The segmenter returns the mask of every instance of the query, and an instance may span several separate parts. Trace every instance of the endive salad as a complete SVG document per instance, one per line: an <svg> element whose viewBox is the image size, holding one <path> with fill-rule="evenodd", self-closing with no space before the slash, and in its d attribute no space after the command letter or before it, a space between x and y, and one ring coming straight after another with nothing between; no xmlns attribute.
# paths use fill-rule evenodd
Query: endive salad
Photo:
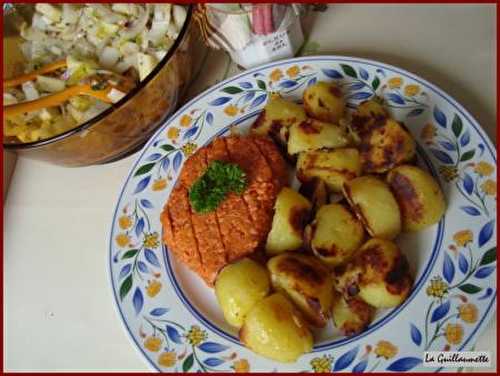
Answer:
<svg viewBox="0 0 500 376"><path fill-rule="evenodd" d="M178 36L186 19L187 12L185 6L169 4L55 4L37 3L31 25L23 25L20 33L22 40L21 49L26 61L23 75L4 81L4 136L17 138L21 142L31 142L54 136L93 118L121 99L142 80L146 78L160 61L164 58Z"/></svg>

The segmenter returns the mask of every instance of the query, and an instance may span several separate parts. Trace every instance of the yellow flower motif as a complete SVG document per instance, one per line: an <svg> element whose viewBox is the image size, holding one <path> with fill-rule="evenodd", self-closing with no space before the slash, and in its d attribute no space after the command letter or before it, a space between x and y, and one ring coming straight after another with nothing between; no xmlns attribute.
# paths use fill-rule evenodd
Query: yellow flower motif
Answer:
<svg viewBox="0 0 500 376"><path fill-rule="evenodd" d="M167 185L167 183L166 179L158 179L153 182L152 189L154 191L159 191L165 189Z"/></svg>
<svg viewBox="0 0 500 376"><path fill-rule="evenodd" d="M478 311L477 306L471 303L466 303L468 304L463 304L458 307L458 312L460 320L461 319L465 322L471 324L476 322L478 318Z"/></svg>
<svg viewBox="0 0 500 376"><path fill-rule="evenodd" d="M490 179L487 179L481 186L481 190L488 195L495 196L496 196L497 192L497 186L496 182Z"/></svg>
<svg viewBox="0 0 500 376"><path fill-rule="evenodd" d="M430 281L430 285L427 287L426 292L428 296L436 297L437 298L441 298L445 296L448 292L448 285L440 278L442 277L435 277Z"/></svg>
<svg viewBox="0 0 500 376"><path fill-rule="evenodd" d="M180 125L183 127L187 127L191 124L192 120L191 116L185 114L185 115L182 116L180 120Z"/></svg>
<svg viewBox="0 0 500 376"><path fill-rule="evenodd" d="M167 367L171 367L175 365L176 361L176 353L172 351L168 351L170 352L162 352L158 358L158 363L162 366Z"/></svg>
<svg viewBox="0 0 500 376"><path fill-rule="evenodd" d="M191 345L196 346L203 342L207 337L206 331L202 330L199 326L195 325L193 325L190 329L186 336L186 337Z"/></svg>
<svg viewBox="0 0 500 376"><path fill-rule="evenodd" d="M132 219L128 216L124 215L119 218L118 222L121 229L128 229L132 224Z"/></svg>
<svg viewBox="0 0 500 376"><path fill-rule="evenodd" d="M178 128L174 127L170 127L167 131L167 137L172 140L173 140L177 139L180 133L180 131Z"/></svg>
<svg viewBox="0 0 500 376"><path fill-rule="evenodd" d="M403 82L402 78L400 77L394 77L390 79L389 79L387 83L389 88L393 89L398 88L400 88Z"/></svg>
<svg viewBox="0 0 500 376"><path fill-rule="evenodd" d="M274 69L270 74L270 80L274 82L279 81L282 77L283 79L283 74L281 70L279 69Z"/></svg>
<svg viewBox="0 0 500 376"><path fill-rule="evenodd" d="M157 232L153 232L155 233L146 234L144 239L143 244L145 248L155 248L159 246L158 235L158 233Z"/></svg>
<svg viewBox="0 0 500 376"><path fill-rule="evenodd" d="M435 136L436 136L436 132L437 128L432 124L431 123L427 123L422 129L420 135L423 140L427 143L432 142Z"/></svg>
<svg viewBox="0 0 500 376"><path fill-rule="evenodd" d="M157 295L161 289L162 285L159 281L155 280L150 280L149 282L148 280L148 284L146 287L146 291L148 295L148 296L153 297Z"/></svg>
<svg viewBox="0 0 500 376"><path fill-rule="evenodd" d="M464 333L463 328L460 324L454 324L448 323L445 329L445 337L449 344L453 344L455 345L459 344L462 340L463 336Z"/></svg>
<svg viewBox="0 0 500 376"><path fill-rule="evenodd" d="M453 235L453 240L455 241L456 245L460 247L464 247L473 240L473 235L472 231L468 230L461 230L463 231L459 231Z"/></svg>
<svg viewBox="0 0 500 376"><path fill-rule="evenodd" d="M475 165L474 170L475 172L481 176L487 176L491 175L494 171L494 167L490 164L486 162L482 161L481 161Z"/></svg>
<svg viewBox="0 0 500 376"><path fill-rule="evenodd" d="M293 78L297 76L300 72L300 68L296 65L294 65L286 70L286 74L291 78Z"/></svg>
<svg viewBox="0 0 500 376"><path fill-rule="evenodd" d="M232 367L236 373L247 373L250 371L250 367L249 362L245 359L241 359L234 362Z"/></svg>
<svg viewBox="0 0 500 376"><path fill-rule="evenodd" d="M439 171L443 177L447 182L451 182L452 181L458 177L458 171L456 167L452 166L440 166L439 169Z"/></svg>
<svg viewBox="0 0 500 376"><path fill-rule="evenodd" d="M225 107L224 112L229 116L234 116L238 114L238 107L234 105L229 105Z"/></svg>
<svg viewBox="0 0 500 376"><path fill-rule="evenodd" d="M417 95L420 91L420 87L417 85L412 84L410 85L406 85L404 89L404 94L409 97Z"/></svg>
<svg viewBox="0 0 500 376"><path fill-rule="evenodd" d="M390 342L388 341L382 340L377 343L374 352L377 356L378 357L385 357L383 358L388 359L392 358L397 355L398 351L398 348Z"/></svg>
<svg viewBox="0 0 500 376"><path fill-rule="evenodd" d="M118 246L123 247L127 246L129 244L130 240L129 236L128 235L124 233L121 233L116 236L115 240L118 245Z"/></svg>
<svg viewBox="0 0 500 376"><path fill-rule="evenodd" d="M332 365L333 359L334 358L330 355L323 355L321 358L317 357L311 360L310 364L313 369L315 373L330 373Z"/></svg>
<svg viewBox="0 0 500 376"><path fill-rule="evenodd" d="M197 145L194 143L189 142L182 146L182 151L186 157L190 156L197 148Z"/></svg>
<svg viewBox="0 0 500 376"><path fill-rule="evenodd" d="M160 337L154 336L149 336L144 342L144 347L150 351L154 352L158 352L160 349L162 344L162 340Z"/></svg>

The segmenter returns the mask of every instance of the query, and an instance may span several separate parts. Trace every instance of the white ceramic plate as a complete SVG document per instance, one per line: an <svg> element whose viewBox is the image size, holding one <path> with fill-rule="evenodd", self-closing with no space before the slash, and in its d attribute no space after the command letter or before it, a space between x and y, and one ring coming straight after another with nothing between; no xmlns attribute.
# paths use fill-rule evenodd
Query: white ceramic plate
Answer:
<svg viewBox="0 0 500 376"><path fill-rule="evenodd" d="M143 149L125 182L114 213L109 244L109 263L113 292L121 319L133 341L153 368L163 371L373 371L434 371L421 365L424 350L469 350L496 308L496 152L479 125L462 106L435 86L413 74L386 64L350 57L324 56L299 58L274 63L248 71L214 86L187 104L167 121ZM299 101L305 88L318 80L334 81L342 87L350 108L376 94L385 98L387 107L395 117L404 122L418 142L419 161L440 181L448 203L447 213L438 225L417 234L400 236L398 242L408 257L415 279L413 291L405 303L395 309L379 311L376 319L364 333L349 338L343 337L331 326L315 333L316 339L313 351L292 364L282 364L268 360L249 351L239 343L236 331L225 323L212 291L200 279L171 257L161 242L162 231L159 216L186 158L197 148L207 144L215 137L234 131L243 132L256 118L272 92L280 92L284 97Z"/></svg>

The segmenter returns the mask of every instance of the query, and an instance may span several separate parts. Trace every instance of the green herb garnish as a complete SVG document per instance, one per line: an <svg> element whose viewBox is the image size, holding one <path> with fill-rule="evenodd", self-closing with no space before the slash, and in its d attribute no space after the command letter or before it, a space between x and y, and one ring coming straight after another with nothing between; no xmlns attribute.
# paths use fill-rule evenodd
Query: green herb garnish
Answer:
<svg viewBox="0 0 500 376"><path fill-rule="evenodd" d="M223 201L229 192L233 192L240 194L244 191L247 183L246 179L246 175L242 169L236 164L228 163L220 161L212 161L205 172L191 187L189 193L189 198L191 205L196 212L201 213L209 212L215 210L219 204Z"/></svg>

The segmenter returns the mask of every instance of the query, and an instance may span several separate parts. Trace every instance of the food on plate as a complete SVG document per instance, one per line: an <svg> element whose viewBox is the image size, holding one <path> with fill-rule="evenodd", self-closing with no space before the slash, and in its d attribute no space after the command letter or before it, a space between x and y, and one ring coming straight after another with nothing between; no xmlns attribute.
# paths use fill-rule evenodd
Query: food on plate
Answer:
<svg viewBox="0 0 500 376"><path fill-rule="evenodd" d="M388 239L394 239L401 231L401 216L398 204L388 185L382 180L374 176L365 175L351 180L344 183L344 194L351 207L365 227L368 233L373 237Z"/></svg>
<svg viewBox="0 0 500 376"><path fill-rule="evenodd" d="M286 297L280 293L275 293L258 302L246 316L244 324L240 330L239 335L241 342L253 351L268 358L282 362L294 362L302 355L312 350L313 344L313 337L305 321L300 313Z"/></svg>
<svg viewBox="0 0 500 376"><path fill-rule="evenodd" d="M322 82L321 81L307 87L303 94L304 107L308 115L313 118L326 122L337 124L344 114L346 106L342 92L339 87L332 83Z"/></svg>
<svg viewBox="0 0 500 376"><path fill-rule="evenodd" d="M304 197L296 191L288 187L284 187L279 193L276 199L274 216L273 217L271 230L267 237L265 248L268 255L274 255L283 252L299 249L303 243L303 232L311 207L311 203Z"/></svg>
<svg viewBox="0 0 500 376"><path fill-rule="evenodd" d="M341 194L344 182L345 182L361 175L361 162L358 150L354 148L340 148L332 150L317 150L300 153L297 162L297 177L301 182L305 182L314 177L319 178L325 182L330 190Z"/></svg>
<svg viewBox="0 0 500 376"><path fill-rule="evenodd" d="M389 240L372 238L365 243L356 253L353 259L346 266L342 266L336 269L336 286L346 299L357 296L370 305L379 308L387 308L394 307L402 303L409 294L413 281L409 271L409 266L406 258L396 244Z"/></svg>
<svg viewBox="0 0 500 376"><path fill-rule="evenodd" d="M329 204L323 206L319 209L313 222L309 226L311 229L311 234L310 247L316 256L325 263L332 266L336 266L347 262L358 248L362 245L364 238L364 229L361 223L346 207L341 204Z"/></svg>
<svg viewBox="0 0 500 376"><path fill-rule="evenodd" d="M303 152L326 148L333 148L342 147L348 145L349 139L345 130L340 126L309 118L307 120L300 122L296 122L290 126L289 130L288 147L288 154L293 155Z"/></svg>
<svg viewBox="0 0 500 376"><path fill-rule="evenodd" d="M312 177L312 178L305 181L300 185L299 193L308 199L311 204L311 213L315 213L320 207L328 203L329 199L329 193L326 185L324 181L316 177Z"/></svg>
<svg viewBox="0 0 500 376"><path fill-rule="evenodd" d="M294 252L289 252L273 257L268 261L267 266L271 275L272 284L275 290L285 293L300 310L309 323L316 327L324 327L327 323L330 316L330 312L334 295L333 282L329 269L325 267L315 256Z"/></svg>
<svg viewBox="0 0 500 376"><path fill-rule="evenodd" d="M150 74L169 51L183 26L187 15L186 6L167 4L54 4L37 3L30 27L23 23L20 34L23 41L20 47L25 59L24 74L4 81L4 134L21 142L32 142L55 136L95 117L119 101Z"/></svg>
<svg viewBox="0 0 500 376"><path fill-rule="evenodd" d="M377 124L383 124L389 116L388 111L385 109L380 101L374 99L370 99L359 104L359 105L351 116L350 129L352 132L351 134L358 145L360 142L360 136L368 131Z"/></svg>
<svg viewBox="0 0 500 376"><path fill-rule="evenodd" d="M387 181L400 207L402 218L404 231L418 231L436 223L440 220L446 209L446 205L443 193L438 184L429 174L418 167L410 165L402 165L391 170L387 176Z"/></svg>
<svg viewBox="0 0 500 376"><path fill-rule="evenodd" d="M270 280L266 269L257 262L247 258L244 258L234 263L225 266L218 275L215 284L215 291L218 302L223 311L225 320L230 324L238 328L242 326L246 315L253 306L267 295L270 290Z"/></svg>
<svg viewBox="0 0 500 376"><path fill-rule="evenodd" d="M383 173L401 164L412 161L415 157L416 147L415 141L402 124L393 119L388 118L378 123L369 127L360 133L360 143L359 147L363 169L364 173Z"/></svg>
<svg viewBox="0 0 500 376"><path fill-rule="evenodd" d="M217 138L209 145L198 150L186 160L177 182L170 195L161 215L163 230L163 239L170 252L181 262L185 263L189 268L200 275L208 285L213 285L218 272L227 264L255 252L265 243L273 220L273 209L277 196L281 189L288 181L287 167L277 148L269 138L258 136L232 136ZM213 211L199 213L194 210L189 198L189 191L214 161L236 164L245 172L246 188L242 193L229 192Z"/></svg>
<svg viewBox="0 0 500 376"><path fill-rule="evenodd" d="M366 329L373 319L375 311L375 308L366 303L358 297L354 297L347 299L341 295L334 299L334 302L332 308L332 316L334 325L346 336L351 336L362 332Z"/></svg>
<svg viewBox="0 0 500 376"><path fill-rule="evenodd" d="M288 138L290 125L294 124L292 123L305 121L307 117L304 108L300 105L290 101L285 100L279 96L272 96L269 100L257 119L252 126L252 132L261 135L268 135L280 143L286 145Z"/></svg>

